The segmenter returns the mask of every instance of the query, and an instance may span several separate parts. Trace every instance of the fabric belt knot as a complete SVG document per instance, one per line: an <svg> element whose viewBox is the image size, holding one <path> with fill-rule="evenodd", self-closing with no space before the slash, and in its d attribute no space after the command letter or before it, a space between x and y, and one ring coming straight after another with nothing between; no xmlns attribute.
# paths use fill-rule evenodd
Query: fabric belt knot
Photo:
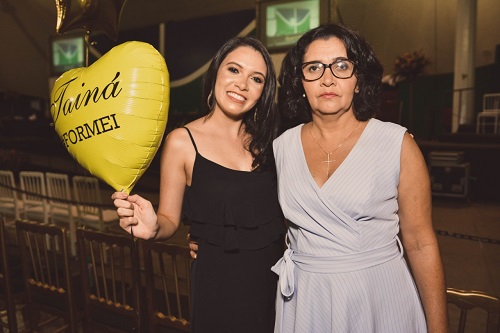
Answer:
<svg viewBox="0 0 500 333"><path fill-rule="evenodd" d="M292 259L292 256L294 252L292 249L288 248L284 253L283 257L279 259L277 263L270 269L279 276L279 287L282 295L288 300L292 298L295 288L295 279L294 275L295 265Z"/></svg>
<svg viewBox="0 0 500 333"><path fill-rule="evenodd" d="M328 274L335 273L344 273L364 269L381 264L398 257L403 257L403 248L399 239L396 237L395 241L379 248L364 252L341 255L330 257L323 257L297 252L290 248L286 250L283 256L270 270L279 275L279 285L281 293L286 300L290 300L293 296L295 289L295 272L296 268L305 271L316 273L324 273Z"/></svg>

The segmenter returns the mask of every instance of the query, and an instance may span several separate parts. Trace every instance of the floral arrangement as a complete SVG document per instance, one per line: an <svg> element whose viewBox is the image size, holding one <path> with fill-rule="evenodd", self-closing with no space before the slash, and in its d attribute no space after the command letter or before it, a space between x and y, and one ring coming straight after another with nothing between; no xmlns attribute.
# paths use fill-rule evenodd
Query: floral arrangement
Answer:
<svg viewBox="0 0 500 333"><path fill-rule="evenodd" d="M419 75L423 74L424 69L430 62L428 58L425 55L422 50L418 50L420 51L407 52L402 55L397 57L395 61L394 68L395 72L394 76L403 79L413 79Z"/></svg>

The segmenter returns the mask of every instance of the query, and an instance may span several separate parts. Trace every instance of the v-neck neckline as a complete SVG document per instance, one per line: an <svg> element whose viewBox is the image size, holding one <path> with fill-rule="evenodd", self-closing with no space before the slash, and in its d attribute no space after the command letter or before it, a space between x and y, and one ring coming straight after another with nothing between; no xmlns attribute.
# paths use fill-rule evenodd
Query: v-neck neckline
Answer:
<svg viewBox="0 0 500 333"><path fill-rule="evenodd" d="M362 132L351 150L343 161L339 165L326 181L320 186L316 183L307 163L304 147L302 140L302 127L307 124L302 124L298 130L298 136L299 144L301 152L301 157L302 163L306 170L307 170L309 181L313 183L316 188L321 192L325 187L325 186L331 182L335 175L339 173L343 169L345 164L347 163L354 151L358 149L359 143L362 139L364 137L365 133L370 126L373 118L368 120L366 127L365 125Z"/></svg>

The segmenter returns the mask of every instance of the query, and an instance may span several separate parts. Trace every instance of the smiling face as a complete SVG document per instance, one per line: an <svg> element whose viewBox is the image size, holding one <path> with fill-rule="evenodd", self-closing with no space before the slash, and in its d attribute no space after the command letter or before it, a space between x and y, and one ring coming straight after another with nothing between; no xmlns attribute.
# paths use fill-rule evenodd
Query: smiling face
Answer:
<svg viewBox="0 0 500 333"><path fill-rule="evenodd" d="M217 101L215 109L221 111L231 118L239 119L256 104L262 93L267 74L267 68L263 57L259 51L247 46L241 46L230 52L222 62L218 70L214 89L215 99Z"/></svg>
<svg viewBox="0 0 500 333"><path fill-rule="evenodd" d="M303 86L313 114L341 114L352 110L352 103L357 83L357 79L355 75L347 79L340 79L334 76L329 68L326 68L324 74L320 79L309 82L302 80ZM335 36L326 40L320 39L313 41L309 46L304 56L303 63L317 61L325 64L329 64L341 58L348 59L346 49L342 41Z"/></svg>

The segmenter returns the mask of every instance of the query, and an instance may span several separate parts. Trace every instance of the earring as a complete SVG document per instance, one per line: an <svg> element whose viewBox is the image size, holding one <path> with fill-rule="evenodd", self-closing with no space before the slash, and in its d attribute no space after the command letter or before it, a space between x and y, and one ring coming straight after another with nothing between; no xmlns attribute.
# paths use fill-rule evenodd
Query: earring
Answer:
<svg viewBox="0 0 500 333"><path fill-rule="evenodd" d="M208 96L207 101L207 105L210 111L211 110L212 110L215 105L215 101L214 100L214 104L212 107L210 104L210 99L212 98L213 92L212 90Z"/></svg>
<svg viewBox="0 0 500 333"><path fill-rule="evenodd" d="M302 97L305 98L306 96L305 92L304 94L303 92Z"/></svg>
<svg viewBox="0 0 500 333"><path fill-rule="evenodd" d="M254 112L253 119L254 119L254 123L258 122L257 121L257 107Z"/></svg>

